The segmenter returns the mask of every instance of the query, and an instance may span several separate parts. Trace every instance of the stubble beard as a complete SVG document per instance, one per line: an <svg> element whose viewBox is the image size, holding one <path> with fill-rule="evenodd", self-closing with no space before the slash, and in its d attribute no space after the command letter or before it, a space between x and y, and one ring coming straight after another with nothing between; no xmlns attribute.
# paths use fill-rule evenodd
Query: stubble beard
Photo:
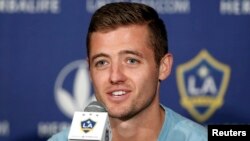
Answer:
<svg viewBox="0 0 250 141"><path fill-rule="evenodd" d="M138 102L132 102L132 105L129 105L129 107L122 107L121 110L124 111L118 114L112 112L112 108L111 107L107 107L107 110L109 114L109 117L121 120L122 121L126 121L136 116L142 112L146 109L152 104L156 97L156 93L155 93L144 102L142 101L138 106Z"/></svg>

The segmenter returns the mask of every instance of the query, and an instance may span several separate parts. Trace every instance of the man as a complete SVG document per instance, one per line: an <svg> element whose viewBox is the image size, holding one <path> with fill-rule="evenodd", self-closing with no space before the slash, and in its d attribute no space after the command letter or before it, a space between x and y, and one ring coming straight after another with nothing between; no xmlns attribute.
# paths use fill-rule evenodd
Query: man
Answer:
<svg viewBox="0 0 250 141"><path fill-rule="evenodd" d="M113 3L105 5L96 11L93 16L90 24L87 36L87 50L90 74L94 87L96 99L103 104L108 112L113 136L112 141L190 141L203 141L207 140L207 133L205 128L198 124L176 113L159 102L159 90L161 81L165 79L170 75L173 59L172 55L168 52L167 33L163 22L159 17L156 11L152 8L143 4L131 3L126 3ZM67 141L68 131L67 130L53 136L50 141L60 140Z"/></svg>

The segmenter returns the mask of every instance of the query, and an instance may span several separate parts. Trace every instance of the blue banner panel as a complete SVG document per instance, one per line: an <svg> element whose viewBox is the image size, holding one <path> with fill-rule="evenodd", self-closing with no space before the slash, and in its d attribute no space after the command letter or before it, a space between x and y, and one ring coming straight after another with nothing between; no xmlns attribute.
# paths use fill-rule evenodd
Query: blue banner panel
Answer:
<svg viewBox="0 0 250 141"><path fill-rule="evenodd" d="M250 124L250 110L246 107L250 107L250 94L250 78L248 74L250 70L249 62L250 58L249 50L250 44L250 0L211 0L207 1L193 0L0 0L0 141L45 141L52 135L70 126L74 111L82 110L91 101L95 98L91 82L88 75L88 66L86 60L86 53L85 38L90 18L95 10L106 3L122 1L130 1L148 4L156 9L167 26L169 39L169 48L174 57L174 65L170 77L161 83L160 102L189 118L204 125L215 124Z"/></svg>

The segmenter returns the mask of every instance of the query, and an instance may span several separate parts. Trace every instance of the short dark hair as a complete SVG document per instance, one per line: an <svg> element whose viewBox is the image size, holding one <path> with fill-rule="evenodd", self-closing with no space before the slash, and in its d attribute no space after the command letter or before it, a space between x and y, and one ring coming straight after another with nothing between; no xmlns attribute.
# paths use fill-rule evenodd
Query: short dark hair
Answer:
<svg viewBox="0 0 250 141"><path fill-rule="evenodd" d="M154 52L156 64L159 65L162 58L167 52L168 54L168 45L167 32L163 21L159 16L157 12L151 7L144 4L127 2L120 2L116 3L110 3L105 5L100 8L93 14L88 30L86 42L87 50L87 54L89 58L90 50L90 42L91 34L94 32L101 32L110 31L115 29L121 26L136 25L147 25L149 30L149 42Z"/></svg>

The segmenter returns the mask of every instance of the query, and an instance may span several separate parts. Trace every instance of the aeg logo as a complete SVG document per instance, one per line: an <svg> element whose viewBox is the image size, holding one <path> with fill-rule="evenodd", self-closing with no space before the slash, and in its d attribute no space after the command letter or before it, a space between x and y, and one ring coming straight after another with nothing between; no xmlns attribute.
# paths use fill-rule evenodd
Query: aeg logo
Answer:
<svg viewBox="0 0 250 141"><path fill-rule="evenodd" d="M88 73L88 66L86 61L84 60L78 60L69 64L62 69L57 78L56 81L54 89L55 96L56 102L59 108L67 117L72 118L75 111L83 110L83 108L89 104L89 102L95 99L94 95L91 95L91 88L90 81ZM72 87L72 90L69 88L68 87Z"/></svg>

